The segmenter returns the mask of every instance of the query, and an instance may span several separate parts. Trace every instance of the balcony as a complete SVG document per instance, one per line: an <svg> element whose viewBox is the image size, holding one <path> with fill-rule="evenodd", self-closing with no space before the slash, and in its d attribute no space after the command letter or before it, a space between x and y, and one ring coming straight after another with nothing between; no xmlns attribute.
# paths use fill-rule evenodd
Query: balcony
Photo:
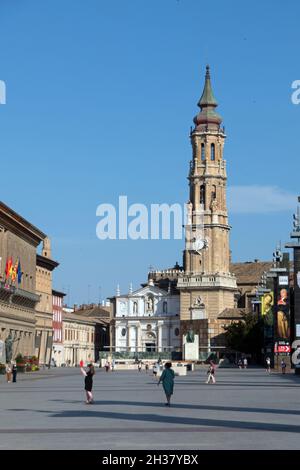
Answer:
<svg viewBox="0 0 300 470"><path fill-rule="evenodd" d="M8 303L13 305L13 304L29 308L34 309L36 304L40 300L40 296L36 295L36 294L17 287L12 285L9 285L4 282L0 281L0 300Z"/></svg>

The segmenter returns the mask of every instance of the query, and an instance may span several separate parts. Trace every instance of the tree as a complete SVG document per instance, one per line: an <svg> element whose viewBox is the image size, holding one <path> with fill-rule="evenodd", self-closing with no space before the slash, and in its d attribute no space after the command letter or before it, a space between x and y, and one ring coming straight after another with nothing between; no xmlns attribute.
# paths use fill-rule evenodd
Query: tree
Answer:
<svg viewBox="0 0 300 470"><path fill-rule="evenodd" d="M256 315L252 313L247 313L243 315L241 320L237 322L232 323L224 328L226 332L225 334L226 342L227 346L231 349L237 351L245 353L249 353L253 355L259 355L263 346L263 325L261 321L257 319Z"/></svg>

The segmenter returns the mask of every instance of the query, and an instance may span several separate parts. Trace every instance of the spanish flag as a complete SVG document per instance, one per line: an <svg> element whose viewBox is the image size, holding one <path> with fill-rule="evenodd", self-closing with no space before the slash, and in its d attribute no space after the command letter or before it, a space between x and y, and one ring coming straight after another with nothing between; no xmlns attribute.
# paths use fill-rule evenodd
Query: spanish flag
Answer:
<svg viewBox="0 0 300 470"><path fill-rule="evenodd" d="M9 277L11 277L12 279L14 268L12 258L10 258L10 262Z"/></svg>

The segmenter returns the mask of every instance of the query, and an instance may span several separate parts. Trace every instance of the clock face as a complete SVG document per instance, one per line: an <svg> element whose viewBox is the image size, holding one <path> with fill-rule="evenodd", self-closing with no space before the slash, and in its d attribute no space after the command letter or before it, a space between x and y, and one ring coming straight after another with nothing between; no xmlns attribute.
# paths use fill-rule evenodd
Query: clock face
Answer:
<svg viewBox="0 0 300 470"><path fill-rule="evenodd" d="M206 247L206 240L200 239L196 239L194 243L193 247L195 251L200 251L204 248Z"/></svg>

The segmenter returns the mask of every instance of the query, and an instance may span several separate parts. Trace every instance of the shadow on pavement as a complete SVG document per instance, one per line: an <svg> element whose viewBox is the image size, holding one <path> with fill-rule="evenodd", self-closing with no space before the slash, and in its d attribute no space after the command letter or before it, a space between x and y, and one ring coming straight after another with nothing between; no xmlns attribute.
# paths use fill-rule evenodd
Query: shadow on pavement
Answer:
<svg viewBox="0 0 300 470"><path fill-rule="evenodd" d="M85 410L66 410L58 412L50 413L44 410L30 410L39 413L47 414L52 418L88 418L132 421L141 421L149 423L153 422L158 423L167 423L173 425L185 425L224 428L224 431L233 429L259 431L277 432L300 433L300 425L292 425L275 423L251 422L216 419L206 419L187 417L165 416L154 414L136 414L126 413L97 411L91 407L89 407ZM147 427L140 430L143 431L147 431ZM172 413L172 407L168 410ZM14 412L19 410L10 410ZM126 424L124 430L126 433Z"/></svg>

